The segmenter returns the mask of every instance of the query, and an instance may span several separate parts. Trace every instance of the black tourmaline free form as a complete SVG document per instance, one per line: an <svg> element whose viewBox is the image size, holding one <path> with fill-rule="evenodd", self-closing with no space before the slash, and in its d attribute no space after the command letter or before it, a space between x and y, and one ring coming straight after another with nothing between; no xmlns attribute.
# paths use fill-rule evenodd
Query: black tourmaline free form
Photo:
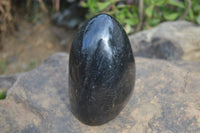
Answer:
<svg viewBox="0 0 200 133"><path fill-rule="evenodd" d="M69 89L71 109L72 113L82 122L89 125L100 125L105 123L115 118L120 112L124 107L128 101L132 93L134 87L135 79L135 62L129 40L125 32L122 27L115 19L110 16L105 14L102 14L94 17L83 26L79 31L73 42L70 55L69 68Z"/></svg>

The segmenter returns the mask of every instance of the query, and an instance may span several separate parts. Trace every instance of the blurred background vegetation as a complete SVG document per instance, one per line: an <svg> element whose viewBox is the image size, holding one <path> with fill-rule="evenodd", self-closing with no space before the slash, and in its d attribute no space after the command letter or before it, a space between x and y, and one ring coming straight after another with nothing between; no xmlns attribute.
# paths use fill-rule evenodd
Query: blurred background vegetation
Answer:
<svg viewBox="0 0 200 133"><path fill-rule="evenodd" d="M26 15L26 19L35 22L42 17L41 13L47 13L52 14L55 12L61 11L67 8L70 8L70 5L74 5L74 3L81 7L87 10L84 14L86 17L88 19L98 14L102 13L106 13L114 17L124 26L127 33L130 34L134 32L140 31L140 30L153 27L164 21L182 20L184 19L195 23L200 24L200 0L61 0L23 0L25 1L17 0L0 0L0 31L1 35L0 38L2 40L7 30L13 28L13 18L16 13L22 11L21 8L26 10L23 10Z"/></svg>
<svg viewBox="0 0 200 133"><path fill-rule="evenodd" d="M1 0L0 3L0 40L2 40L6 32L13 28L13 18L18 11L18 13L24 9L24 15L26 12L26 19L35 22L42 17L41 13L47 13L52 14L54 13L70 7L74 3L87 10L84 15L88 19L100 13L106 13L116 18L124 27L127 33L129 34L148 28L155 26L164 21L182 20L184 19L195 23L200 24L200 0L61 0L23 0L25 1L17 0ZM0 44L0 49L2 46Z"/></svg>
<svg viewBox="0 0 200 133"><path fill-rule="evenodd" d="M87 2L81 2L82 6L89 9L89 11L87 15L86 14L87 18L91 18L91 17L100 13L107 13L115 17L125 28L127 33L131 33L136 32L143 29L149 28L155 26L164 21L183 20L187 20L195 23L200 24L200 1L198 0L123 0L125 1L117 0L109 0L105 1L99 0L87 0Z"/></svg>

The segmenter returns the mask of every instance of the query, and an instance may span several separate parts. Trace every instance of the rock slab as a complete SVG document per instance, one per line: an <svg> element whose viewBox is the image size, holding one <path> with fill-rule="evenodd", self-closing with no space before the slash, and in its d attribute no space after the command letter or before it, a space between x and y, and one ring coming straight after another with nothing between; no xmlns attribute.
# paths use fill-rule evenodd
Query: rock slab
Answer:
<svg viewBox="0 0 200 133"><path fill-rule="evenodd" d="M68 61L69 55L64 53L58 53L46 59L37 69L19 75L11 88L9 89L7 98L0 101L0 129L2 133L13 133L18 132L27 133L40 133L44 132L55 133L61 132L66 133L99 133L103 132L107 133L116 132L114 133L145 132L167 132L171 133L178 132L200 132L200 93L199 89L200 85L200 72L190 70L184 67L180 67L170 62L162 60L140 58L136 57L136 66L137 70L136 77L136 82L134 94L131 98L127 105L115 119L101 126L87 126L78 121L71 113L69 104L68 83Z"/></svg>
<svg viewBox="0 0 200 133"><path fill-rule="evenodd" d="M130 36L129 38L131 42L133 51L136 56L146 57L147 58L156 58L168 60L184 60L191 61L200 60L200 26L194 24L186 21L176 21L172 22L164 22L160 24L156 27L152 29L139 32L135 34Z"/></svg>

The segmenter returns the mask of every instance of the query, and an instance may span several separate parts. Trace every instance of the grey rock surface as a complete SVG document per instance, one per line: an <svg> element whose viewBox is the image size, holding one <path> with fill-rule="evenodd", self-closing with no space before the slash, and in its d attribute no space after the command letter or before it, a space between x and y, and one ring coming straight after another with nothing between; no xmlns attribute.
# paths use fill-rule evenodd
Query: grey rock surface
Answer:
<svg viewBox="0 0 200 133"><path fill-rule="evenodd" d="M37 69L19 75L11 88L9 89L7 98L0 101L0 129L2 133L13 133L17 132L28 133L44 133L42 132L56 133L60 132L67 133L103 133L101 132L112 133L149 132L167 132L171 133L178 132L200 132L200 93L199 89L200 85L200 72L190 70L167 61L154 59L136 58L136 69L137 67L136 83L134 93L128 104L118 116L113 120L101 126L87 126L78 121L72 114L70 110L68 95L68 61L69 55L64 53L58 53L46 59Z"/></svg>
<svg viewBox="0 0 200 133"><path fill-rule="evenodd" d="M132 45L133 52L134 52L136 56L140 56L150 58L156 58L170 60L182 60L180 59L192 61L193 60L199 60L200 58L200 26L198 26L192 23L185 21L176 21L174 22L165 22L152 29L140 32L136 34L130 36L129 38Z"/></svg>
<svg viewBox="0 0 200 133"><path fill-rule="evenodd" d="M11 86L12 88L12 86L16 80L19 74L16 74L14 75L0 76L0 90L2 90L7 91Z"/></svg>

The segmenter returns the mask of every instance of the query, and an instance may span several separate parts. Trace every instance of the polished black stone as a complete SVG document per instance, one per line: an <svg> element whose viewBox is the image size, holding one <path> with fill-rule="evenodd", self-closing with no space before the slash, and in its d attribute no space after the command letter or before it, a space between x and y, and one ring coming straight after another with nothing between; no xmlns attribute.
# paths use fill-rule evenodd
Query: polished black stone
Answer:
<svg viewBox="0 0 200 133"><path fill-rule="evenodd" d="M79 31L73 42L70 55L69 70L69 89L71 109L72 113L81 121L86 124L91 125L99 125L103 124L116 117L126 104L131 96L134 87L135 79L135 62L129 40L125 32L122 27L115 19L110 16L105 14L100 15L96 16L86 23Z"/></svg>

